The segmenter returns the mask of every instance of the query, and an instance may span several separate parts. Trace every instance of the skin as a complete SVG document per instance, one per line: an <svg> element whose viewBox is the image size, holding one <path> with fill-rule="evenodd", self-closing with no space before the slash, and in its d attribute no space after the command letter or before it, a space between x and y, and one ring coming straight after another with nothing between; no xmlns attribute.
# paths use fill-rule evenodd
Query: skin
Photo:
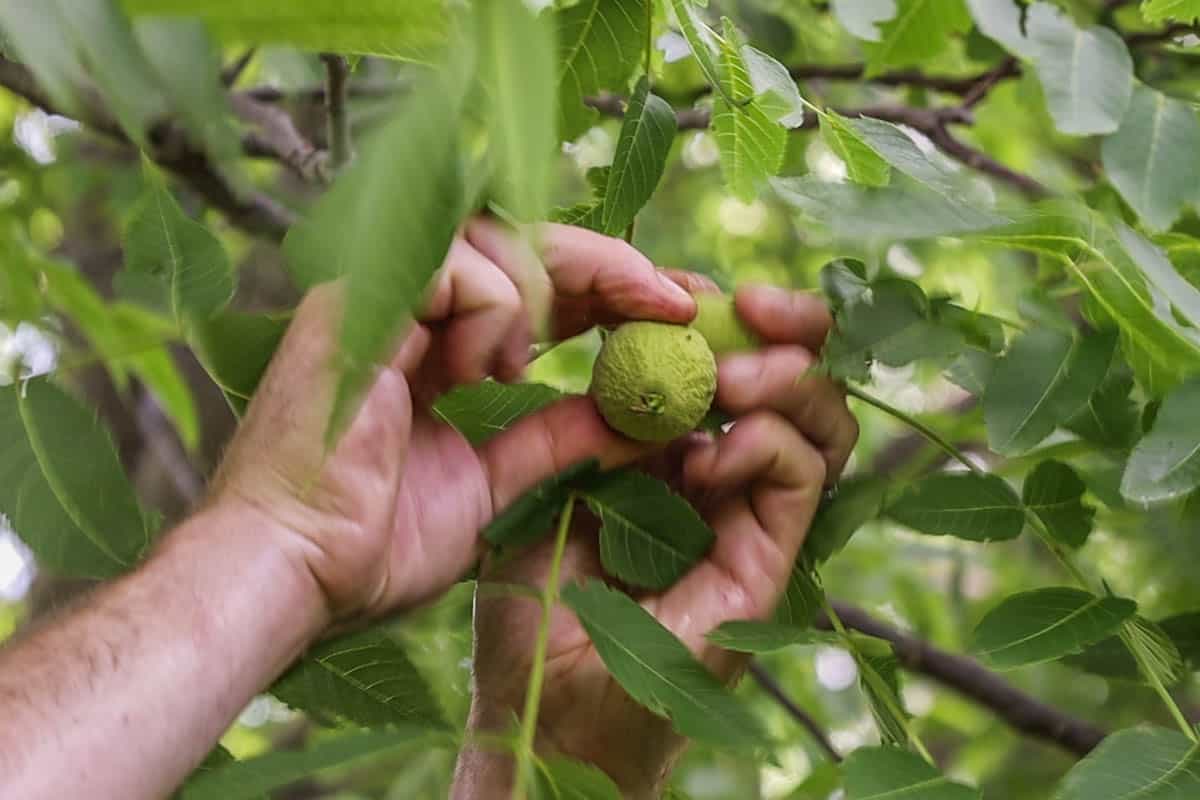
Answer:
<svg viewBox="0 0 1200 800"><path fill-rule="evenodd" d="M841 469L857 432L839 391L829 383L793 380L830 325L824 306L804 295L752 287L738 296L739 308L773 347L723 363L718 399L742 419L720 443L689 439L658 455L606 428L589 398L568 398L530 416L477 449L431 413L429 404L446 389L490 376L509 381L522 373L535 329L562 338L594 326L638 318L686 323L696 311L688 292L704 282L681 272L668 278L624 242L553 224L542 229L540 260L493 221L475 218L456 241L417 321L402 334L335 450L326 456L321 445L331 403L341 289L333 283L306 296L223 462L204 507L163 538L147 562L0 649L0 780L4 796L157 798L168 795L204 757L242 708L310 645L338 630L433 600L477 562L483 551L477 532L525 490L567 465L592 457L609 467L638 462L673 476L699 500L719 535L713 555L668 593L644 601L722 676L735 675L741 661L703 645L702 632L725 619L762 616L775 603L824 481ZM594 761L639 797L657 787L683 743L613 686L571 619L556 611L540 745ZM487 600L481 592L472 729L486 732L521 702L535 617L528 605ZM459 762L456 798L504 795L510 759L468 748ZM537 582L545 570L546 553L540 547L502 568L489 566L488 579ZM573 536L567 574L594 574L596 566L584 519ZM621 738L630 724L644 727L639 753ZM581 715L570 699L582 697L597 716Z"/></svg>

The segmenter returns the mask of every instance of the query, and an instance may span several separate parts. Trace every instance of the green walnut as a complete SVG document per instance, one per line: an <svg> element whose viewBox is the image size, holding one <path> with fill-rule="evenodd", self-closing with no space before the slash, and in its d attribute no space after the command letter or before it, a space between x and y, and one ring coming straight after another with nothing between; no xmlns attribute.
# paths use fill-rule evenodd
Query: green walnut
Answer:
<svg viewBox="0 0 1200 800"><path fill-rule="evenodd" d="M703 336L692 327L665 323L639 321L622 324L607 336L594 367L590 392L606 422L616 430L635 440L657 442L670 441L694 429L709 410L716 388L716 365L713 353Z"/></svg>
<svg viewBox="0 0 1200 800"><path fill-rule="evenodd" d="M695 297L697 305L697 314L691 325L703 335L713 353L717 356L740 351L751 351L759 349L762 345L760 338L749 328L737 314L732 296L713 292L698 293Z"/></svg>

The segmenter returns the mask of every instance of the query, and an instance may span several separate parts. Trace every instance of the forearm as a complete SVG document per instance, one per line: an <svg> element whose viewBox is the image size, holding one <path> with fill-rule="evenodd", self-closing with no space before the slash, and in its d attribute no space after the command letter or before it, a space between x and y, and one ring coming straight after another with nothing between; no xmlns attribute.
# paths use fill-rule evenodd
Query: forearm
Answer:
<svg viewBox="0 0 1200 800"><path fill-rule="evenodd" d="M77 607L0 651L0 769L6 795L31 800L68 797L160 798L169 793L201 760L248 701L293 661L325 624L325 602L315 582L280 545L283 539L272 535L251 512L218 507L197 514L170 534L149 560L132 574L100 588Z"/></svg>

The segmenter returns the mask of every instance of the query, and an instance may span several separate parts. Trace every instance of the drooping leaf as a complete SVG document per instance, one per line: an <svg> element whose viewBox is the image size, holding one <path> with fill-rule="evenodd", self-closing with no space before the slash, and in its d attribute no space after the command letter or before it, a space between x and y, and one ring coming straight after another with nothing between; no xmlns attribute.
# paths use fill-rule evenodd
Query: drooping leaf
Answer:
<svg viewBox="0 0 1200 800"><path fill-rule="evenodd" d="M1200 290L1185 279L1173 266L1161 249L1129 227L1119 222L1115 224L1116 236L1125 252L1148 283L1169 300L1172 313L1185 320L1191 328L1200 327Z"/></svg>
<svg viewBox="0 0 1200 800"><path fill-rule="evenodd" d="M584 584L572 584L562 590L563 601L577 615L611 674L632 698L657 714L670 719L680 734L714 746L742 751L752 750L768 745L768 740L758 721L738 699L695 659L688 649L644 609L626 595L594 580Z"/></svg>
<svg viewBox="0 0 1200 800"><path fill-rule="evenodd" d="M560 756L554 756L540 761L537 777L542 800L621 800L620 790L606 773L593 765Z"/></svg>
<svg viewBox="0 0 1200 800"><path fill-rule="evenodd" d="M559 61L558 75L559 89L559 137L565 140L574 140L591 126L596 117L596 112L584 104L584 99L606 91L621 92L642 59L647 33L649 0L583 0L555 12L558 35Z"/></svg>
<svg viewBox="0 0 1200 800"><path fill-rule="evenodd" d="M871 287L865 266L862 261L855 259L835 259L822 267L820 275L820 283L822 291L835 314L840 312L846 306L862 300Z"/></svg>
<svg viewBox="0 0 1200 800"><path fill-rule="evenodd" d="M857 139L868 147L892 167L908 176L924 187L947 198L962 201L969 195L969 189L963 179L941 160L941 156L928 155L921 150L903 129L892 123L864 116L843 119L846 126L852 130Z"/></svg>
<svg viewBox="0 0 1200 800"><path fill-rule="evenodd" d="M961 0L896 0L896 14L878 26L881 38L865 47L867 54L866 77L875 76L893 67L912 65L935 57L944 49L955 33L964 32L970 25L971 19Z"/></svg>
<svg viewBox="0 0 1200 800"><path fill-rule="evenodd" d="M232 0L208 0L198 3L187 0L120 0L128 13L141 16L198 16L214 34L227 41L244 44L286 44L309 50L379 56L426 63L431 62L446 43L451 16L444 0L408 0L401 4L385 0L307 0L302 5L283 0L261 0L250 5Z"/></svg>
<svg viewBox="0 0 1200 800"><path fill-rule="evenodd" d="M979 791L952 781L919 756L895 746L858 748L848 756L842 766L847 800L962 800L981 800Z"/></svg>
<svg viewBox="0 0 1200 800"><path fill-rule="evenodd" d="M986 389L983 402L989 445L996 453L1018 454L1033 447L1082 408L1106 375L1116 343L1115 331L1092 334L1076 340L1060 332L1046 328L1034 328L1013 340L1008 351L998 362Z"/></svg>
<svg viewBox="0 0 1200 800"><path fill-rule="evenodd" d="M472 445L478 445L506 429L519 420L563 397L562 393L550 386L538 383L505 384L489 380L471 385L457 387L437 400L434 406L434 413L457 429Z"/></svg>
<svg viewBox="0 0 1200 800"><path fill-rule="evenodd" d="M193 318L205 319L220 311L228 302L234 291L232 267L221 243L205 226L187 217L172 196L161 172L148 161L143 164L147 191L124 233L125 269L116 280L135 281L139 299L150 302L169 313L181 325Z"/></svg>
<svg viewBox="0 0 1200 800"><path fill-rule="evenodd" d="M1187 665L1194 670L1200 667L1200 612L1185 612L1159 620L1158 624L1161 629L1170 639L1174 643Z"/></svg>
<svg viewBox="0 0 1200 800"><path fill-rule="evenodd" d="M1070 770L1059 785L1053 800L1124 800L1131 797L1140 800L1181 800L1200 795L1200 746L1176 731L1146 726L1119 731L1106 737L1099 746Z"/></svg>
<svg viewBox="0 0 1200 800"><path fill-rule="evenodd" d="M145 518L119 460L110 435L95 413L46 380L40 379L0 389L0 439L5 443L0 452L0 510L45 567L65 575L99 578L111 578L137 562L151 540Z"/></svg>
<svg viewBox="0 0 1200 800"><path fill-rule="evenodd" d="M1183 496L1200 486L1200 426L1196 426L1196 409L1200 407L1200 379L1193 379L1167 395L1148 434L1138 442L1126 466L1121 485L1121 494L1127 501L1143 504L1165 501Z"/></svg>
<svg viewBox="0 0 1200 800"><path fill-rule="evenodd" d="M482 0L474 5L479 54L478 73L487 92L490 148L496 168L493 190L501 204L523 222L543 221L548 210L553 165L556 155L556 100L554 31L548 17L536 14L524 0Z"/></svg>
<svg viewBox="0 0 1200 800"><path fill-rule="evenodd" d="M1123 622L1136 612L1136 604L1130 600L1111 596L1099 597L1080 589L1065 587L1050 587L1011 595L985 615L974 631L972 649L994 668L1007 669L1054 660L1075 653L1115 632Z"/></svg>
<svg viewBox="0 0 1200 800"><path fill-rule="evenodd" d="M1179 649L1161 626L1136 614L1122 625L1122 635L1110 636L1085 648L1081 653L1066 656L1063 661L1073 667L1108 678L1136 682L1144 682L1145 678L1126 641L1130 637L1136 637L1143 652L1150 654L1157 667L1156 674L1164 686L1172 686L1184 677L1184 661Z"/></svg>
<svg viewBox="0 0 1200 800"><path fill-rule="evenodd" d="M635 470L621 470L599 474L577 486L578 494L601 521L600 540L600 556L606 571L628 585L657 590L664 589L672 585L703 557L711 547L715 534L688 502L656 478Z"/></svg>
<svg viewBox="0 0 1200 800"><path fill-rule="evenodd" d="M935 474L918 480L887 506L884 513L896 521L915 530L932 535L948 535L973 541L997 541L1011 539L1019 535L1024 525L1024 516L1019 499L1007 483L997 476L968 473Z"/></svg>
<svg viewBox="0 0 1200 800"><path fill-rule="evenodd" d="M799 128L805 121L805 105L795 80L784 65L769 55L748 45L741 47L741 55L748 71L758 105L770 119L789 129Z"/></svg>
<svg viewBox="0 0 1200 800"><path fill-rule="evenodd" d="M839 638L833 633L803 628L771 621L728 621L707 634L707 639L714 644L729 650L750 653L762 653L773 652L793 645L812 644L836 644Z"/></svg>
<svg viewBox="0 0 1200 800"><path fill-rule="evenodd" d="M482 533L483 537L494 546L512 548L524 546L550 534L555 519L563 510L576 482L597 472L597 462L592 458L571 466L544 480L518 498L506 509L495 517Z"/></svg>
<svg viewBox="0 0 1200 800"><path fill-rule="evenodd" d="M1026 478L1023 487L1023 501L1026 507L1034 512L1057 541L1072 547L1079 547L1085 542L1092 528L1095 509L1081 501L1087 486L1069 465L1055 460L1042 461Z"/></svg>
<svg viewBox="0 0 1200 800"><path fill-rule="evenodd" d="M714 99L711 126L718 148L721 169L726 185L735 196L747 203L755 199L770 177L777 173L782 165L787 135L786 130L769 117L759 102L746 65L739 49L737 32L726 19L725 37L720 45L721 85L724 90Z"/></svg>
<svg viewBox="0 0 1200 800"><path fill-rule="evenodd" d="M288 317L268 314L255 314L226 310L207 320L200 321L190 326L189 340L199 360L215 383L221 388L234 412L240 416L244 413L268 365L284 335L290 321Z"/></svg>
<svg viewBox="0 0 1200 800"><path fill-rule="evenodd" d="M443 714L428 686L399 643L387 635L383 625L326 641L313 648L272 685L271 692L289 706L320 715L346 720L365 727L418 723L429 728L445 728Z"/></svg>
<svg viewBox="0 0 1200 800"><path fill-rule="evenodd" d="M890 180L890 165L859 137L856 131L849 126L848 120L831 110L821 116L820 129L822 139L832 152L840 158L846 166L848 179L860 185L878 187L887 185Z"/></svg>
<svg viewBox="0 0 1200 800"><path fill-rule="evenodd" d="M325 769L350 763L358 759L416 745L426 748L451 744L444 736L430 736L430 729L423 726L404 724L381 730L355 732L330 739L325 739L304 750L278 750L255 757L218 766L192 778L180 791L179 800L252 800Z"/></svg>
<svg viewBox="0 0 1200 800"><path fill-rule="evenodd" d="M638 83L628 103L611 167L606 176L600 209L600 231L613 236L621 235L653 194L662 176L677 128L675 113L665 101L649 92L649 80L644 76Z"/></svg>
<svg viewBox="0 0 1200 800"><path fill-rule="evenodd" d="M859 675L859 685L874 718L882 743L904 747L908 742L908 726L909 715L900 700L899 664L891 644L884 640L854 632L850 634L855 659Z"/></svg>
<svg viewBox="0 0 1200 800"><path fill-rule="evenodd" d="M1190 22L1200 17L1200 0L1143 0L1141 7L1142 14L1147 21L1151 23L1174 19L1184 22Z"/></svg>
<svg viewBox="0 0 1200 800"><path fill-rule="evenodd" d="M888 479L876 476L852 476L840 482L832 496L822 500L804 543L803 552L814 565L819 565L843 549L852 536L865 524L878 517L882 509L889 485Z"/></svg>
<svg viewBox="0 0 1200 800"><path fill-rule="evenodd" d="M1149 228L1161 231L1170 228L1187 204L1195 198L1200 180L1200 162L1193 155L1200 150L1200 122L1193 107L1184 102L1170 98L1144 85L1139 85L1135 90L1120 127L1103 141L1102 154L1105 175Z"/></svg>
<svg viewBox="0 0 1200 800"><path fill-rule="evenodd" d="M458 130L460 92L456 76L441 73L430 74L406 97L398 114L380 128L362 148L357 159L317 203L307 218L289 231L284 247L289 266L303 285L345 274L344 307L354 311L342 316L339 337L336 392L327 438L337 435L351 415L378 364L385 360L416 305L423 300L425 287L444 260L465 209Z"/></svg>
<svg viewBox="0 0 1200 800"><path fill-rule="evenodd" d="M1124 449L1132 446L1138 432L1138 409L1131 397L1134 380L1127 374L1110 374L1092 394L1083 408L1065 424L1067 428L1084 439L1107 448Z"/></svg>

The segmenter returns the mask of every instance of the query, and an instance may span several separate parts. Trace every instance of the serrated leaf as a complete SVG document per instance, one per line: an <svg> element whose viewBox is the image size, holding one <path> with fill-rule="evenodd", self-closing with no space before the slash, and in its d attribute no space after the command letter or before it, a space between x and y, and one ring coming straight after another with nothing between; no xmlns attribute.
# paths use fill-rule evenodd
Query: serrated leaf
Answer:
<svg viewBox="0 0 1200 800"><path fill-rule="evenodd" d="M639 81L627 105L612 164L605 176L600 211L600 231L613 236L622 235L653 194L661 178L677 128L675 113L665 101L649 92L649 80L643 76Z"/></svg>
<svg viewBox="0 0 1200 800"><path fill-rule="evenodd" d="M805 104L795 80L784 65L769 55L748 45L742 45L740 52L749 74L757 102L768 118L789 129L799 128L805 121Z"/></svg>
<svg viewBox="0 0 1200 800"><path fill-rule="evenodd" d="M1123 223L1117 222L1114 227L1119 242L1143 277L1165 297L1169 299L1171 310L1193 328L1200 327L1200 289L1193 285L1178 272L1159 247Z"/></svg>
<svg viewBox="0 0 1200 800"><path fill-rule="evenodd" d="M829 148L846 166L848 179L857 184L876 187L885 186L890 182L891 166L869 146L858 135L848 124L849 120L832 111L828 111L820 117L820 131L822 139Z"/></svg>
<svg viewBox="0 0 1200 800"><path fill-rule="evenodd" d="M738 34L727 20L725 38L720 45L721 85L724 89L714 100L711 127L718 148L720 164L725 183L731 193L746 203L754 200L769 178L777 173L782 165L787 136L787 131L769 117L755 98L756 93L749 72L737 46Z"/></svg>
<svg viewBox="0 0 1200 800"><path fill-rule="evenodd" d="M1200 379L1192 379L1167 395L1148 434L1138 442L1126 466L1120 489L1122 496L1130 502L1145 504L1165 501L1184 496L1200 486L1200 426L1196 426L1196 410L1200 405Z"/></svg>
<svg viewBox="0 0 1200 800"><path fill-rule="evenodd" d="M1185 674L1183 657L1178 647L1163 627L1136 614L1122 625L1122 635L1110 636L1085 648L1082 652L1064 657L1063 662L1075 668L1111 679L1145 683L1145 677L1131 653L1125 638L1136 637L1141 644L1143 651L1151 655L1158 679L1166 686L1171 686L1179 682Z"/></svg>
<svg viewBox="0 0 1200 800"><path fill-rule="evenodd" d="M558 69L560 137L565 140L574 140L591 126L596 117L596 111L584 105L584 98L599 94L602 90L622 92L642 58L647 34L647 5L654 0L582 0L578 3L554 12L558 31L559 65Z"/></svg>
<svg viewBox="0 0 1200 800"><path fill-rule="evenodd" d="M1184 22L1195 21L1200 15L1200 0L1143 0L1141 11L1144 18L1151 23L1174 19Z"/></svg>
<svg viewBox="0 0 1200 800"><path fill-rule="evenodd" d="M947 198L961 201L967 193L964 180L942 161L923 152L903 129L892 123L864 116L843 119L844 123L858 139L894 168L908 176L924 187Z"/></svg>
<svg viewBox="0 0 1200 800"><path fill-rule="evenodd" d="M847 757L842 766L846 800L938 800L981 800L979 791L952 781L919 756L897 747L859 747Z"/></svg>
<svg viewBox="0 0 1200 800"><path fill-rule="evenodd" d="M1193 107L1140 84L1135 90L1120 127L1103 141L1102 160L1106 176L1150 229L1163 230L1170 228L1187 204L1197 197L1197 186L1200 182L1200 161L1193 156L1200 151L1200 122Z"/></svg>
<svg viewBox="0 0 1200 800"><path fill-rule="evenodd" d="M934 58L944 49L955 33L964 32L970 25L971 20L961 0L896 0L896 15L878 25L880 35L879 40L866 45L867 59L865 77L873 77L892 67L909 65Z"/></svg>
<svg viewBox="0 0 1200 800"><path fill-rule="evenodd" d="M244 760L216 766L189 780L180 791L179 800L251 800L325 769L350 763L358 759L420 744L427 749L435 746L439 740L429 736L431 729L413 725L403 725L383 730L356 732L321 741L304 750L280 750ZM444 747L450 744L448 740L440 742Z"/></svg>
<svg viewBox="0 0 1200 800"><path fill-rule="evenodd" d="M144 161L146 191L137 210L124 231L125 270L116 278L119 283L123 278L135 279L141 292L152 293L157 306L165 310L183 326L191 318L210 318L227 304L234 291L232 266L222 244L206 227L186 216L171 194L161 173L148 161Z"/></svg>
<svg viewBox="0 0 1200 800"><path fill-rule="evenodd" d="M985 391L983 402L989 445L996 453L1019 454L1036 445L1083 407L1106 375L1116 343L1116 332L1108 331L1089 335L1077 340L1049 328L1034 328L1014 339L1005 355L998 362Z"/></svg>
<svg viewBox="0 0 1200 800"><path fill-rule="evenodd" d="M189 341L198 359L213 380L222 390L233 411L239 416L243 415L291 321L284 316L226 310L209 319L190 325Z"/></svg>
<svg viewBox="0 0 1200 800"><path fill-rule="evenodd" d="M775 623L805 629L813 625L816 615L822 608L825 601L824 592L814 571L802 553L795 561L785 590L773 613L771 621Z"/></svg>
<svg viewBox="0 0 1200 800"><path fill-rule="evenodd" d="M985 615L974 631L972 650L994 668L1007 669L1055 660L1074 653L1116 632L1124 621L1135 614L1137 606L1132 600L1112 596L1098 597L1084 590L1067 587L1050 587L1011 595Z"/></svg>
<svg viewBox="0 0 1200 800"><path fill-rule="evenodd" d="M0 452L0 510L37 557L41 566L65 575L98 578L111 578L136 563L151 541L145 518L121 464L109 433L95 413L43 378L0 389L0 440L5 443Z"/></svg>
<svg viewBox="0 0 1200 800"><path fill-rule="evenodd" d="M1023 486L1023 504L1038 516L1055 540L1072 547L1079 547L1085 542L1092 528L1095 509L1081 501L1087 486L1069 465L1053 460L1040 462L1025 479Z"/></svg>
<svg viewBox="0 0 1200 800"><path fill-rule="evenodd" d="M601 522L600 539L600 556L605 570L626 584L654 590L670 587L708 552L715 538L713 531L687 501L658 479L634 470L622 470L600 474L576 486L577 492Z"/></svg>
<svg viewBox="0 0 1200 800"><path fill-rule="evenodd" d="M672 12L682 34L704 78L717 93L723 96L729 92L716 59L730 43L722 43L714 31L702 20L697 12L694 0L664 0L664 4ZM727 101L732 98L724 97Z"/></svg>
<svg viewBox="0 0 1200 800"><path fill-rule="evenodd" d="M886 478L875 476L852 476L839 482L834 493L821 502L804 543L803 552L813 565L819 565L843 549L852 536L864 525L879 516L890 483Z"/></svg>
<svg viewBox="0 0 1200 800"><path fill-rule="evenodd" d="M1173 642L1187 665L1193 669L1200 668L1200 612L1186 612L1158 620L1159 627Z"/></svg>
<svg viewBox="0 0 1200 800"><path fill-rule="evenodd" d="M1110 374L1092 394L1083 408L1067 422L1066 428L1084 439L1107 448L1122 449L1131 447L1139 431L1139 418L1137 406L1132 399L1133 379L1127 374Z"/></svg>
<svg viewBox="0 0 1200 800"><path fill-rule="evenodd" d="M351 416L378 364L385 360L416 305L422 302L427 284L443 262L465 210L459 141L459 90L443 72L429 73L405 100L398 114L380 128L361 149L359 157L339 177L333 188L319 199L306 220L291 228L283 246L287 262L303 286L345 274L344 307L354 312L342 315L339 335L336 391L326 438L331 442Z"/></svg>
<svg viewBox="0 0 1200 800"><path fill-rule="evenodd" d="M453 426L473 445L479 445L506 429L522 418L564 397L561 392L548 385L537 383L505 384L488 380L476 384L457 387L437 400L434 406L434 413Z"/></svg>
<svg viewBox="0 0 1200 800"><path fill-rule="evenodd" d="M822 266L820 274L821 289L834 312L839 313L845 306L863 299L871 286L867 277L866 268L862 261L855 259L835 259Z"/></svg>
<svg viewBox="0 0 1200 800"><path fill-rule="evenodd" d="M1140 800L1183 800L1200 795L1200 745L1178 732L1160 728L1140 727L1119 731L1106 737L1099 746L1073 767L1063 779L1054 796L1054 800L1126 800L1131 797Z"/></svg>
<svg viewBox="0 0 1200 800"><path fill-rule="evenodd" d="M804 628L772 621L738 621L726 622L709 632L706 638L715 645L730 650L749 653L765 653L777 651L793 645L822 644L837 644L839 640L836 634Z"/></svg>
<svg viewBox="0 0 1200 800"><path fill-rule="evenodd" d="M383 625L330 640L311 649L270 688L271 693L293 708L346 720L365 727L418 723L433 728L445 728L443 715L427 684L398 642L389 637Z"/></svg>
<svg viewBox="0 0 1200 800"><path fill-rule="evenodd" d="M851 632L851 640L854 645L854 655L859 673L859 685L873 716L882 741L886 744L905 746L909 737L907 728L909 716L900 700L900 691L898 661L890 644L878 638Z"/></svg>
<svg viewBox="0 0 1200 800"><path fill-rule="evenodd" d="M554 520L563 510L575 482L596 472L598 462L594 459L588 459L542 481L515 500L508 508L494 518L482 533L483 538L494 546L510 548L521 547L548 535L551 531Z"/></svg>
<svg viewBox="0 0 1200 800"><path fill-rule="evenodd" d="M431 62L447 41L451 16L444 0L407 0L402 4L386 0L311 0L298 4L285 0L263 0L250 4L221 0L198 3L188 0L121 0L125 10L132 15L159 16L194 16L202 20L210 31L226 41L245 44L287 44L308 50L378 56L425 63Z"/></svg>
<svg viewBox="0 0 1200 800"><path fill-rule="evenodd" d="M680 734L713 746L745 752L768 746L769 741L759 722L742 703L693 656L684 644L628 596L593 579L584 585L572 584L562 590L563 602L576 614L613 677L633 699L660 716L670 719Z"/></svg>
<svg viewBox="0 0 1200 800"><path fill-rule="evenodd" d="M521 222L543 221L548 210L553 167L557 156L555 122L557 115L556 99L554 31L548 17L536 14L524 0L482 0L473 4L479 53L478 73L488 96L489 146L495 165L494 190L500 203Z"/></svg>
<svg viewBox="0 0 1200 800"><path fill-rule="evenodd" d="M886 516L914 530L933 535L948 535L972 541L1000 541L1014 538L1020 534L1024 526L1024 517L1019 499L1007 483L997 476L968 473L935 474L916 481L885 508Z"/></svg>
<svg viewBox="0 0 1200 800"><path fill-rule="evenodd" d="M545 800L621 800L621 792L610 777L596 766L560 756L554 756L540 761L537 776L541 796Z"/></svg>

